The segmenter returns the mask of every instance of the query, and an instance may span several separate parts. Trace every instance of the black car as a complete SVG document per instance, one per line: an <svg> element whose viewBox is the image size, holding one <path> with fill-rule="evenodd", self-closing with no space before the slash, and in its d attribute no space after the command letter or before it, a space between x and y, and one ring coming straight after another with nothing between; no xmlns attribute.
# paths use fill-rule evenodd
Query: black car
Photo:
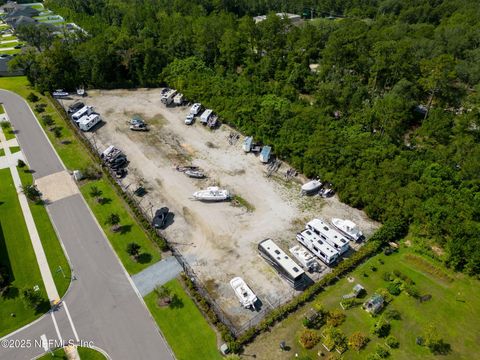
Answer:
<svg viewBox="0 0 480 360"><path fill-rule="evenodd" d="M77 102L69 106L68 111L68 113L72 114L76 112L82 108L84 107L84 103L80 102Z"/></svg>
<svg viewBox="0 0 480 360"><path fill-rule="evenodd" d="M164 228L167 218L169 212L169 208L166 207L162 207L162 208L156 211L152 223L155 228L160 229Z"/></svg>

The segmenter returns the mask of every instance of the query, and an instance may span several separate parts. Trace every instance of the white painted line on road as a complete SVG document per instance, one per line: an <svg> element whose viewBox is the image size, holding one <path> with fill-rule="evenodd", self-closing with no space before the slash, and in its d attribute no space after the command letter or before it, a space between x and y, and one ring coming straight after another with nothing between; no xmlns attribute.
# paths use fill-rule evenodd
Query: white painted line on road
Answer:
<svg viewBox="0 0 480 360"><path fill-rule="evenodd" d="M54 316L53 312L50 313L52 318L57 335L61 343L63 344L63 340L60 333L56 320Z"/></svg>
<svg viewBox="0 0 480 360"><path fill-rule="evenodd" d="M43 349L46 351L50 350L49 349L48 342L47 338L45 334L42 334L40 337Z"/></svg>
<svg viewBox="0 0 480 360"><path fill-rule="evenodd" d="M76 341L78 342L80 341L79 338L78 334L74 325L70 314L66 303L64 301L63 303L63 307L65 308L67 316L74 334Z"/></svg>

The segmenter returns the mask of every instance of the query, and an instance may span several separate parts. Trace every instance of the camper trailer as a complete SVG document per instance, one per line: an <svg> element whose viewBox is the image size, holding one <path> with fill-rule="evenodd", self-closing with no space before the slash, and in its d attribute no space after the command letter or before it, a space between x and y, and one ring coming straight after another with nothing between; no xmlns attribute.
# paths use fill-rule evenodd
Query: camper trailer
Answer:
<svg viewBox="0 0 480 360"><path fill-rule="evenodd" d="M271 266L275 268L278 273L282 277L295 289L302 288L305 284L307 279L305 273L299 265L294 261L281 249L274 242L272 239L265 239L259 243L258 247L259 253Z"/></svg>
<svg viewBox="0 0 480 360"><path fill-rule="evenodd" d="M269 146L264 146L261 151L260 154L260 161L263 163L268 163L270 159L271 153L271 147Z"/></svg>
<svg viewBox="0 0 480 360"><path fill-rule="evenodd" d="M89 115L93 112L93 107L91 106L85 106L83 107L72 115L72 120L78 123L79 120L83 117Z"/></svg>
<svg viewBox="0 0 480 360"><path fill-rule="evenodd" d="M323 220L321 219L314 219L307 224L307 229L309 229L326 242L333 247L338 251L340 255L344 254L345 252L349 250L349 242L346 237Z"/></svg>
<svg viewBox="0 0 480 360"><path fill-rule="evenodd" d="M317 235L309 229L306 229L299 233L298 233L296 237L298 241L316 256L323 262L327 265L331 265L336 261L339 256L338 250L336 250L323 240Z"/></svg>
<svg viewBox="0 0 480 360"><path fill-rule="evenodd" d="M174 98L177 93L177 91L173 89L171 89L163 94L161 98L161 102L166 105L168 106L169 105L172 103Z"/></svg>
<svg viewBox="0 0 480 360"><path fill-rule="evenodd" d="M92 114L83 117L78 121L78 125L81 131L88 131L101 121L101 119L99 114L92 113Z"/></svg>
<svg viewBox="0 0 480 360"><path fill-rule="evenodd" d="M320 269L319 265L315 258L313 254L308 251L307 249L300 245L297 245L289 249L290 253L299 261L301 265L309 271L312 272L319 271Z"/></svg>
<svg viewBox="0 0 480 360"><path fill-rule="evenodd" d="M209 119L213 112L213 110L209 109L207 109L201 114L200 119L201 123L204 125L206 125L207 124Z"/></svg>
<svg viewBox="0 0 480 360"><path fill-rule="evenodd" d="M176 106L181 106L183 104L184 98L183 94L180 93L178 94L174 97L173 101Z"/></svg>

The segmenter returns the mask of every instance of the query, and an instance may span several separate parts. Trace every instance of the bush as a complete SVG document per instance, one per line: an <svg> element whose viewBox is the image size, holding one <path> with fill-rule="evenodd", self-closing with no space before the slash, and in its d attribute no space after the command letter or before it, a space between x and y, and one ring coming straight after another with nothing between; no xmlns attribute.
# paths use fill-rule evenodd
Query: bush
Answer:
<svg viewBox="0 0 480 360"><path fill-rule="evenodd" d="M385 311L384 315L385 319L390 320L399 320L401 319L401 315L399 311L394 309L389 309Z"/></svg>
<svg viewBox="0 0 480 360"><path fill-rule="evenodd" d="M354 332L349 338L348 342L348 346L354 350L359 351L363 348L365 347L369 340L369 338L365 335L360 332Z"/></svg>
<svg viewBox="0 0 480 360"><path fill-rule="evenodd" d="M43 300L41 296L39 291L35 291L32 289L24 289L22 292L23 299L26 305L31 308L33 309L37 309L42 302Z"/></svg>
<svg viewBox="0 0 480 360"><path fill-rule="evenodd" d="M389 292L386 288L380 288L375 291L375 292L383 297L384 300L387 304L391 302L393 299Z"/></svg>
<svg viewBox="0 0 480 360"><path fill-rule="evenodd" d="M401 284L396 281L395 281L388 284L387 287L388 292L392 295L397 296L401 293L401 289L400 288Z"/></svg>
<svg viewBox="0 0 480 360"><path fill-rule="evenodd" d="M37 103L39 104L35 104L34 109L35 111L39 113L43 113L45 110L47 105L43 103Z"/></svg>
<svg viewBox="0 0 480 360"><path fill-rule="evenodd" d="M383 346L379 344L377 344L376 349L376 353L379 357L383 359L388 357L390 354L388 350Z"/></svg>
<svg viewBox="0 0 480 360"><path fill-rule="evenodd" d="M390 323L382 317L372 326L371 331L372 334L377 336L381 338L386 337L389 335L390 329Z"/></svg>
<svg viewBox="0 0 480 360"><path fill-rule="evenodd" d="M393 280L394 277L393 276L391 272L384 272L382 275L383 280L388 282Z"/></svg>
<svg viewBox="0 0 480 360"><path fill-rule="evenodd" d="M354 298L350 298L352 299L346 299L341 301L341 304L344 309L347 310L353 307L358 305L360 303Z"/></svg>
<svg viewBox="0 0 480 360"><path fill-rule="evenodd" d="M338 309L334 309L334 310L329 311L327 315L327 320L326 322L328 326L331 326L336 327L342 324L345 320L346 316L342 311Z"/></svg>
<svg viewBox="0 0 480 360"><path fill-rule="evenodd" d="M299 341L302 346L306 349L310 349L314 347L320 340L320 337L315 331L307 329L308 330L304 330L300 336Z"/></svg>
<svg viewBox="0 0 480 360"><path fill-rule="evenodd" d="M390 348L395 349L399 347L399 341L393 335L389 335L386 340L386 343Z"/></svg>
<svg viewBox="0 0 480 360"><path fill-rule="evenodd" d="M11 123L7 121L2 121L1 123L0 121L0 125L3 130L8 131L10 128L11 130Z"/></svg>
<svg viewBox="0 0 480 360"><path fill-rule="evenodd" d="M44 125L45 126L52 126L54 123L54 121L51 115L42 115L42 122Z"/></svg>
<svg viewBox="0 0 480 360"><path fill-rule="evenodd" d="M25 162L23 160L19 159L18 158L17 166L20 168L22 168L26 166Z"/></svg>
<svg viewBox="0 0 480 360"><path fill-rule="evenodd" d="M404 290L406 294L414 298L418 298L420 297L420 293L419 292L414 285L406 284L406 282L403 286L403 290Z"/></svg>
<svg viewBox="0 0 480 360"><path fill-rule="evenodd" d="M38 101L39 101L39 97L34 93L32 92L31 91L27 97L27 100L34 103Z"/></svg>

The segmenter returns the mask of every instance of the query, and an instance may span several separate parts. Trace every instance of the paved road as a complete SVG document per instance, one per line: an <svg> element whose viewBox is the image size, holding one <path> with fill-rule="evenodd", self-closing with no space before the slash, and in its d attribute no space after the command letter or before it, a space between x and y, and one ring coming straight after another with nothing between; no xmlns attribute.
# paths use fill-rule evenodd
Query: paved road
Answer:
<svg viewBox="0 0 480 360"><path fill-rule="evenodd" d="M169 348L144 305L136 293L131 282L81 195L77 194L55 201L47 206L52 221L64 245L76 277L63 301L63 306L53 313L49 313L32 325L7 338L7 340L19 339L31 341L32 345L17 349L0 347L0 359L29 359L43 352L40 343L40 336L45 334L54 348L60 337L63 341L90 342L107 352L113 360L150 359L173 359ZM17 133L18 141L24 152L36 179L64 170L63 166L44 134L25 101L17 95L0 89L0 99Z"/></svg>

